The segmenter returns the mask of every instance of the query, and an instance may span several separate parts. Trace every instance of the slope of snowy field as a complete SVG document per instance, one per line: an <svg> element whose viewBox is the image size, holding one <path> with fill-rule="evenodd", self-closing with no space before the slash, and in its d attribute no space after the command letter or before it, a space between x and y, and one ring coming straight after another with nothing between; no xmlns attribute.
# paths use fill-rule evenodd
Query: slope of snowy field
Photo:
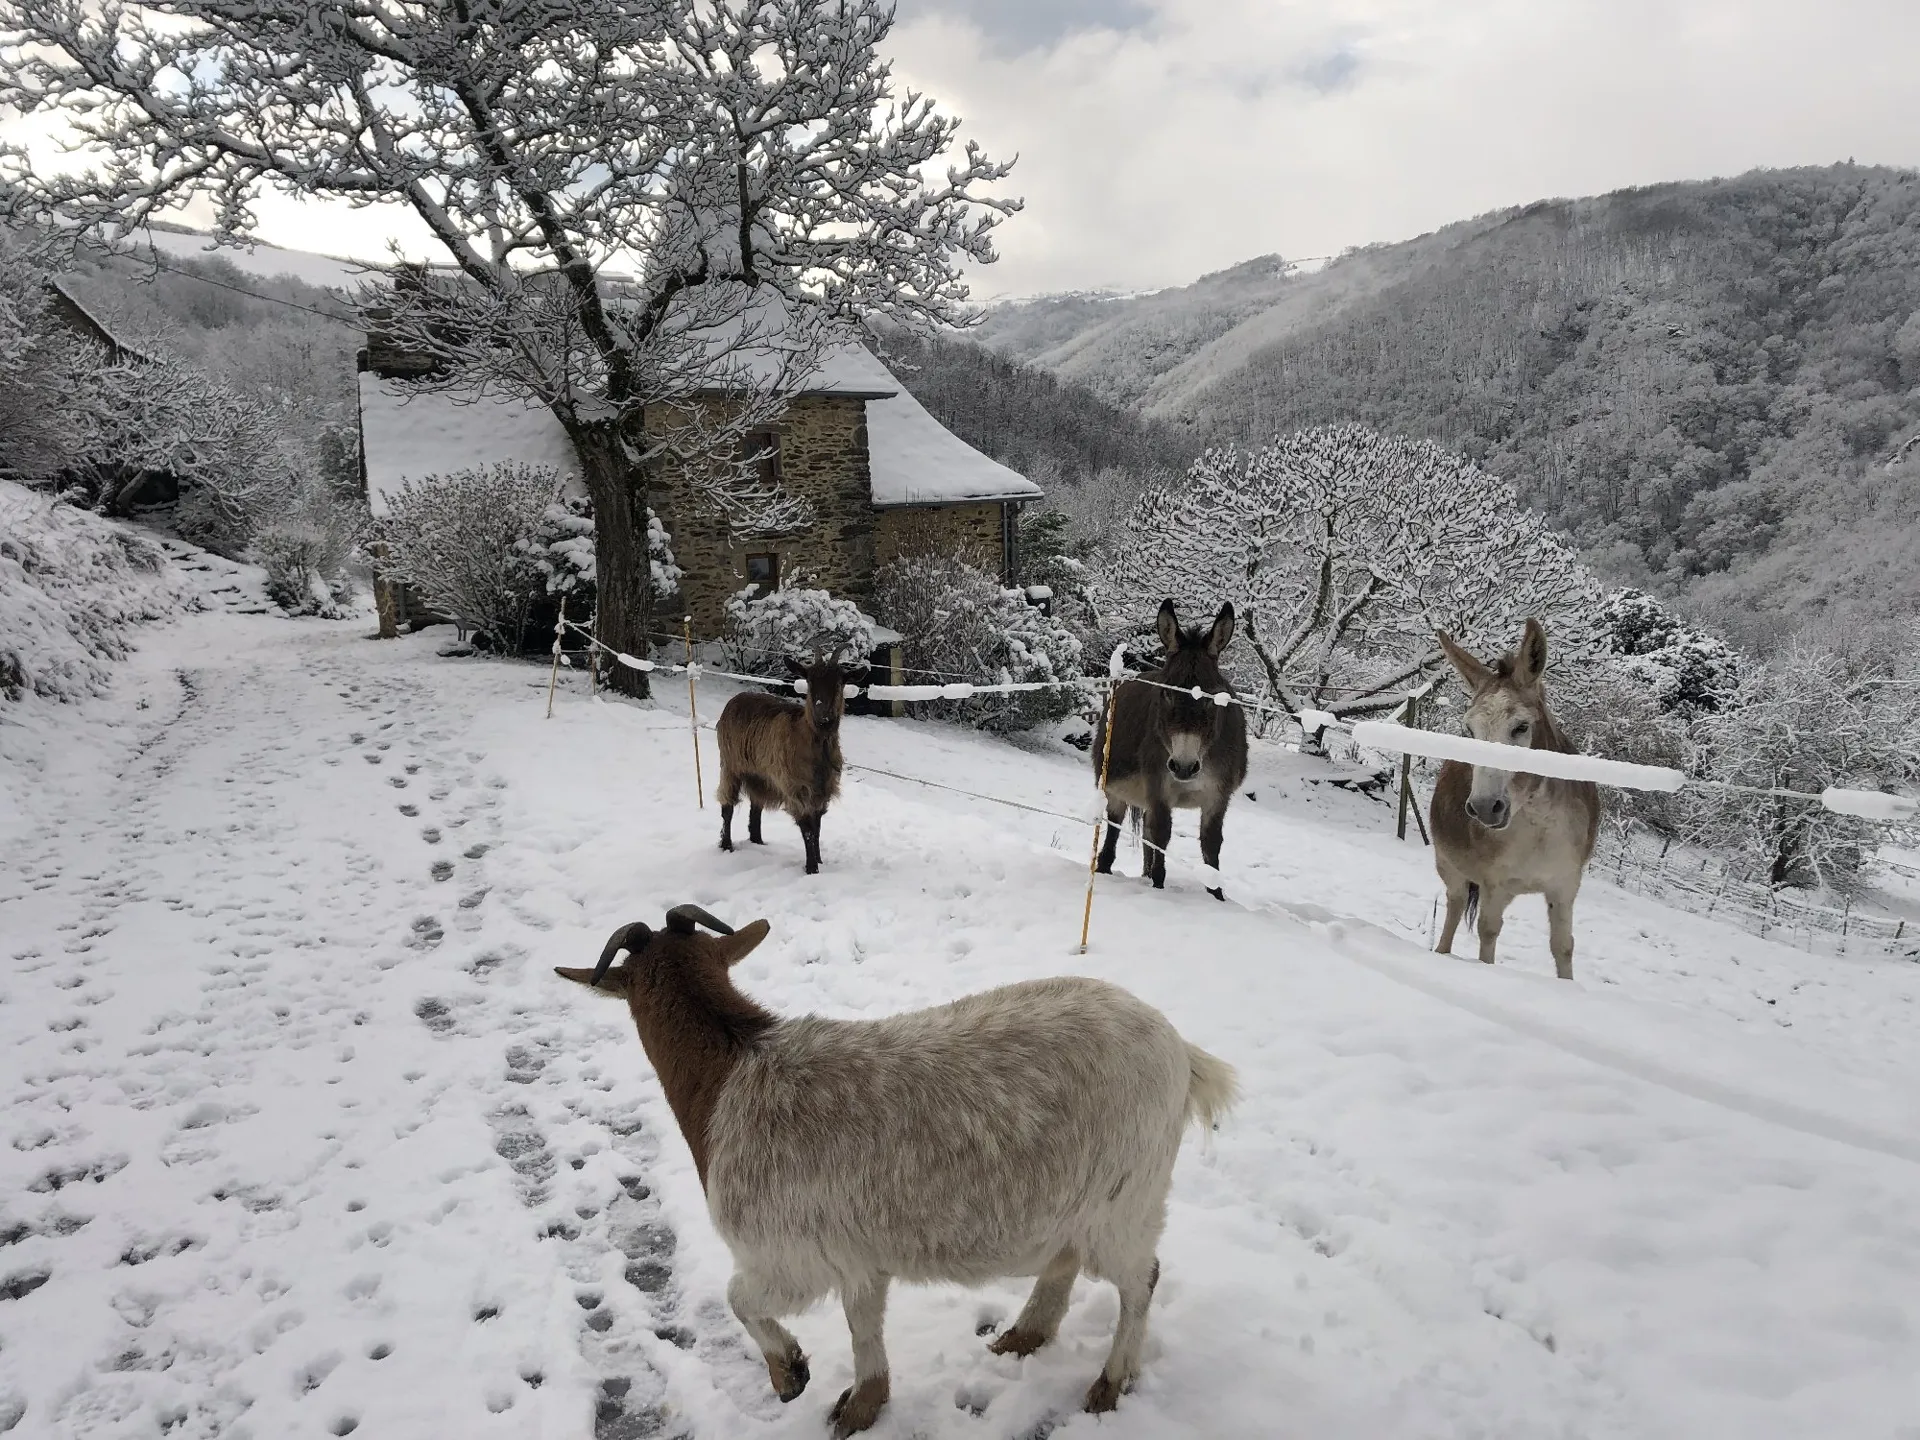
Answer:
<svg viewBox="0 0 1920 1440"><path fill-rule="evenodd" d="M1100 883L1090 954L1075 955L1089 828L860 770L823 826L824 872L805 877L792 823L770 816L767 847L720 854L714 803L697 809L683 692L648 706L590 700L574 675L546 721L544 668L435 658L433 634L380 643L357 624L204 613L153 630L110 694L76 709L76 762L42 776L36 826L0 851L0 1429L37 1437L817 1437L852 1365L838 1309L823 1305L794 1326L812 1359L812 1388L783 1407L723 1301L730 1262L707 1221L695 1172L622 1007L554 978L552 965L587 963L613 928L687 900L774 931L740 969L742 987L777 1011L878 1016L1036 974L1089 973L1124 983L1241 1071L1245 1101L1214 1136L1190 1137L1178 1167L1142 1383L1110 1417L1076 1412L1117 1313L1111 1288L1081 1281L1058 1343L1024 1361L988 1355L983 1334L1015 1313L1026 1287L895 1288L887 1328L895 1382L876 1437L1889 1437L1920 1436L1920 1061L1912 1047L1920 967L1873 953L1816 958L1592 882L1581 903L1576 983L1553 981L1538 902L1515 906L1495 969L1425 953L1435 888L1427 851L1394 840L1387 808L1310 782L1290 756L1265 755L1227 821L1228 905L1206 896L1185 828L1166 892L1121 875ZM1084 759L924 723L850 719L849 761L1073 815L1089 808Z"/></svg>

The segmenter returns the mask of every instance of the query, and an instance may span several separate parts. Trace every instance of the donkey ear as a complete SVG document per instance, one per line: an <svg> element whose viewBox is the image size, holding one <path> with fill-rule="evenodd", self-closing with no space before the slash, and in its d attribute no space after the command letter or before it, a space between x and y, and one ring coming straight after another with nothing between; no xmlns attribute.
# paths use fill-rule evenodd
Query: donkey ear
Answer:
<svg viewBox="0 0 1920 1440"><path fill-rule="evenodd" d="M1436 631L1436 637L1446 657L1454 666L1471 692L1477 692L1492 679L1492 670L1458 644L1446 632Z"/></svg>
<svg viewBox="0 0 1920 1440"><path fill-rule="evenodd" d="M625 966L611 968L596 982L594 969L581 967L555 967L555 973L561 977L587 987L612 998L623 998L628 991L632 972Z"/></svg>
<svg viewBox="0 0 1920 1440"><path fill-rule="evenodd" d="M1206 642L1207 653L1211 656L1218 657L1231 641L1235 630L1235 614L1232 604L1228 602L1223 604L1216 616Z"/></svg>
<svg viewBox="0 0 1920 1440"><path fill-rule="evenodd" d="M1515 656L1515 679L1518 684L1531 686L1539 681L1546 667L1548 656L1548 647L1545 629L1536 618L1528 618Z"/></svg>
<svg viewBox="0 0 1920 1440"><path fill-rule="evenodd" d="M728 967L736 964L765 940L770 931L769 921L759 919L739 929L730 935L716 938L710 943Z"/></svg>
<svg viewBox="0 0 1920 1440"><path fill-rule="evenodd" d="M1156 618L1156 632L1165 653L1170 656L1177 652L1180 646L1181 632L1173 600L1169 597L1163 601Z"/></svg>

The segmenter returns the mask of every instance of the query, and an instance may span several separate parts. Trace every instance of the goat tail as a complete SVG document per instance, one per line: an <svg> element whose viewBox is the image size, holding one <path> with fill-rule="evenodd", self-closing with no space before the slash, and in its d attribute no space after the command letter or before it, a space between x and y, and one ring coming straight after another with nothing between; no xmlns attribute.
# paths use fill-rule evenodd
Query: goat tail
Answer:
<svg viewBox="0 0 1920 1440"><path fill-rule="evenodd" d="M1466 902L1464 910L1464 917L1469 924L1474 923L1479 910L1481 898L1481 889L1477 883L1469 882Z"/></svg>
<svg viewBox="0 0 1920 1440"><path fill-rule="evenodd" d="M1233 1108L1239 1098L1239 1088L1236 1071L1230 1064L1189 1043L1187 1047L1190 1075L1186 1111L1187 1120L1209 1130Z"/></svg>

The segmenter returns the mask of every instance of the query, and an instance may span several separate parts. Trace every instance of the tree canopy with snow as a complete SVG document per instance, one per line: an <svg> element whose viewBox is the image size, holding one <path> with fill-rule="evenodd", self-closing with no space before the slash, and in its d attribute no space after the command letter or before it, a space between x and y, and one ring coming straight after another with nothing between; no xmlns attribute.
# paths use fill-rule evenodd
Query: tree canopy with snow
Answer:
<svg viewBox="0 0 1920 1440"><path fill-rule="evenodd" d="M99 8L39 0L0 0L0 105L61 126L79 140L73 168L37 174L22 144L0 143L0 188L15 210L117 235L193 200L212 202L223 240L249 236L264 192L405 208L432 236L445 268L385 293L387 332L442 364L420 383L528 395L553 410L576 447L596 514L601 633L620 649L642 650L648 625L647 474L657 461L698 458L706 496L740 533L805 521L790 494L761 488L751 465L715 463L813 370L846 321L881 313L915 325L961 318L963 263L994 260L991 231L1019 202L985 193L1009 171L972 145L940 171L959 124L922 95L898 92L880 51L894 20L887 0L587 0L558 9L510 0L316 8L299 0L158 0ZM701 392L732 392L732 407L693 404Z"/></svg>
<svg viewBox="0 0 1920 1440"><path fill-rule="evenodd" d="M1098 582L1105 608L1119 619L1141 619L1167 595L1202 613L1232 601L1258 669L1249 679L1286 709L1362 715L1397 705L1403 692L1445 663L1433 633L1443 628L1470 648L1502 654L1530 615L1547 624L1561 656L1593 649L1600 588L1569 548L1517 500L1512 485L1431 442L1381 435L1354 425L1303 430L1256 451L1209 451L1181 479L1152 486L1142 495Z"/></svg>

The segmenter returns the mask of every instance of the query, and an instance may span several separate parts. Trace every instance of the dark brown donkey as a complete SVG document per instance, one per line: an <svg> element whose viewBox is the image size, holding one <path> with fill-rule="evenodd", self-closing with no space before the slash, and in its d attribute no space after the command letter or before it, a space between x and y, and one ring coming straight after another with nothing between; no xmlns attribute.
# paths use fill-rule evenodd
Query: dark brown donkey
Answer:
<svg viewBox="0 0 1920 1440"><path fill-rule="evenodd" d="M1246 775L1248 759L1245 718L1239 704L1224 705L1132 680L1120 685L1113 706L1113 740L1110 760L1106 755L1106 718L1103 713L1090 751L1097 781L1106 763L1107 829L1097 866L1101 873L1111 872L1119 837L1119 826L1130 808L1143 812L1148 853L1143 872L1157 888L1164 888L1173 809L1200 809L1202 858L1218 871L1225 814L1233 794ZM1156 629L1166 656L1160 668L1140 678L1188 691L1196 685L1210 695L1231 690L1217 661L1234 633L1235 617L1231 604L1223 604L1209 630L1182 630L1171 598L1160 606ZM1221 888L1208 887L1216 899L1225 899Z"/></svg>
<svg viewBox="0 0 1920 1440"><path fill-rule="evenodd" d="M1551 951L1559 978L1572 979L1574 902L1597 837L1601 802L1596 785L1445 761L1440 770L1430 811L1436 868L1447 892L1447 917L1436 950L1449 954L1460 919L1477 917L1480 960L1492 965L1506 907L1518 894L1543 893L1547 901ZM1517 650L1488 666L1441 633L1437 639L1472 694L1465 720L1475 739L1563 753L1577 753L1547 707L1541 682L1548 656L1546 632L1537 620L1529 619Z"/></svg>
<svg viewBox="0 0 1920 1440"><path fill-rule="evenodd" d="M800 701L755 690L736 694L724 707L716 727L721 766L717 797L721 808L721 850L731 852L733 811L743 790L749 799L748 838L752 844L764 844L761 825L763 807L783 809L793 816L803 836L806 874L820 869L820 827L822 817L838 793L843 763L839 737L846 679L865 675L865 667L850 672L840 664L841 649L836 648L831 657L804 666L789 658L790 671L806 681L806 693Z"/></svg>

